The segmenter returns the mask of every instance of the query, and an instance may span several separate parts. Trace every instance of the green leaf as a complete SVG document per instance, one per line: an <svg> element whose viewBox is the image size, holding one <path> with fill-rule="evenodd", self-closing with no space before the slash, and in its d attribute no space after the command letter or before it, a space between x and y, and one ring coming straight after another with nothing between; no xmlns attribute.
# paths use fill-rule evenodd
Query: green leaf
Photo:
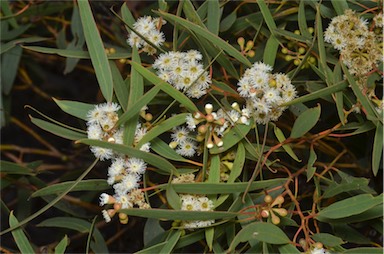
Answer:
<svg viewBox="0 0 384 254"><path fill-rule="evenodd" d="M11 232L15 242L21 253L35 253L34 250L25 234L24 233L22 228L19 228L12 230L12 232ZM15 216L13 215L13 211L11 211L9 218L9 223L10 227L13 227L19 224L19 222Z"/></svg>
<svg viewBox="0 0 384 254"><path fill-rule="evenodd" d="M316 167L313 166L317 159L317 156L312 145L311 145L310 149L310 153L307 166L307 182L313 177L316 171Z"/></svg>
<svg viewBox="0 0 384 254"><path fill-rule="evenodd" d="M48 122L40 119L29 116L31 120L32 124L33 123L42 129L43 129L56 135L70 140L75 140L82 139L87 137L85 134L74 131Z"/></svg>
<svg viewBox="0 0 384 254"><path fill-rule="evenodd" d="M320 117L321 109L320 105L316 106L318 107L312 108L311 108L303 112L296 120L292 128L291 134L290 137L293 138L297 138L301 137L315 126L318 121Z"/></svg>
<svg viewBox="0 0 384 254"><path fill-rule="evenodd" d="M39 227L56 227L69 229L77 231L81 233L88 233L91 227L91 223L82 219L70 217L56 217L45 220L37 225ZM93 239L91 242L91 249L96 253L108 253L108 248L102 235L98 229L94 227L93 234Z"/></svg>
<svg viewBox="0 0 384 254"><path fill-rule="evenodd" d="M283 245L278 248L280 253L283 254L297 254L295 253L299 254L301 253L298 249L291 244L286 244L284 245Z"/></svg>
<svg viewBox="0 0 384 254"><path fill-rule="evenodd" d="M268 27L272 34L273 32L273 30L277 28L272 15L269 9L264 0L260 0L258 1L257 2L259 7L262 14L264 18L264 20Z"/></svg>
<svg viewBox="0 0 384 254"><path fill-rule="evenodd" d="M355 248L347 250L344 252L342 253L349 254L363 254L361 253L368 254L382 254L383 252L383 248L364 247L359 247L361 248Z"/></svg>
<svg viewBox="0 0 384 254"><path fill-rule="evenodd" d="M383 124L383 120L382 118L377 116L377 112L372 105L372 104L368 98L367 95L363 94L361 90L355 80L354 77L352 77L347 68L344 64L341 64L344 73L355 95L362 105L365 110L368 119L379 121Z"/></svg>
<svg viewBox="0 0 384 254"><path fill-rule="evenodd" d="M378 123L376 128L373 146L372 161L372 171L375 177L377 175L380 165L383 165L379 162L381 162L383 155L383 127L382 123Z"/></svg>
<svg viewBox="0 0 384 254"><path fill-rule="evenodd" d="M117 64L113 61L109 60L109 64L111 69L114 90L118 101L120 105L124 112L127 110L128 106L129 89L129 85L125 82L121 75L119 70L116 65Z"/></svg>
<svg viewBox="0 0 384 254"><path fill-rule="evenodd" d="M127 215L136 216L147 218L152 218L170 220L209 220L224 219L228 219L236 217L238 213L219 211L184 211L180 210L158 209L153 208L149 209L129 208L131 209L122 209L118 211Z"/></svg>
<svg viewBox="0 0 384 254"><path fill-rule="evenodd" d="M165 230L161 227L160 222L159 220L155 219L147 219L147 220L144 227L143 238L144 246L148 246L152 240L153 240L164 234Z"/></svg>
<svg viewBox="0 0 384 254"><path fill-rule="evenodd" d="M141 109L151 101L157 95L161 88L160 86L155 86L147 92L138 100L125 111L119 118L119 119L115 125L119 126L131 119L139 113Z"/></svg>
<svg viewBox="0 0 384 254"><path fill-rule="evenodd" d="M166 195L168 203L172 208L176 210L180 210L181 208L181 201L179 196L174 189L172 184L167 184L166 191Z"/></svg>
<svg viewBox="0 0 384 254"><path fill-rule="evenodd" d="M74 187L71 191L71 192L76 191L98 191L105 190L111 188L104 179L88 179L82 181ZM74 184L74 181L68 181L66 182L62 182L60 183L47 186L32 193L31 197L36 197L62 193L64 190L68 189L68 187Z"/></svg>
<svg viewBox="0 0 384 254"><path fill-rule="evenodd" d="M159 136L163 133L168 131L177 126L179 126L186 122L186 117L189 113L182 113L177 115L176 115L162 122L158 125L157 125L145 134L141 139L137 145L137 147L142 147L140 146L150 141Z"/></svg>
<svg viewBox="0 0 384 254"><path fill-rule="evenodd" d="M184 105L191 113L197 112L198 110L194 103L185 95L173 87L173 86L166 82L160 79L158 76L139 64L135 63L136 62L131 62L132 67L136 69L140 74L155 85L160 87L161 91L162 90L180 103Z"/></svg>
<svg viewBox="0 0 384 254"><path fill-rule="evenodd" d="M283 104L282 106L287 106L305 102L321 98L322 97L327 96L331 94L336 92L341 91L347 87L348 87L348 83L346 82L339 82L339 83L316 91L306 95L302 96L291 101Z"/></svg>
<svg viewBox="0 0 384 254"><path fill-rule="evenodd" d="M35 175L35 174L32 169L27 167L27 166L17 164L12 162L0 160L0 172L3 174L12 174L31 175Z"/></svg>
<svg viewBox="0 0 384 254"><path fill-rule="evenodd" d="M383 203L382 196L374 197L370 194L361 194L356 196L339 201L330 205L319 212L317 217L321 219L322 218L328 218L333 219L342 218L350 216L359 214L368 210L371 208Z"/></svg>
<svg viewBox="0 0 384 254"><path fill-rule="evenodd" d="M286 139L282 131L275 125L274 126L274 131L275 135L280 143L283 143ZM282 146L285 151L295 160L299 162L301 161L296 155L292 149L289 144Z"/></svg>
<svg viewBox="0 0 384 254"><path fill-rule="evenodd" d="M346 241L353 243L360 244L370 244L371 240L367 237L363 235L357 230L352 227L351 227L346 224L340 223L336 223L332 225L334 234Z"/></svg>
<svg viewBox="0 0 384 254"><path fill-rule="evenodd" d="M375 206L359 214L341 218L336 219L332 219L325 217L319 216L315 218L320 221L325 222L332 224L337 223L349 223L347 224L353 223L366 221L378 218L382 218L383 212L383 205L381 204L376 206Z"/></svg>
<svg viewBox="0 0 384 254"><path fill-rule="evenodd" d="M180 238L182 230L177 230L175 231L171 231L171 235L167 240L165 243L165 244L159 253L172 253L172 251L176 245Z"/></svg>
<svg viewBox="0 0 384 254"><path fill-rule="evenodd" d="M92 64L95 70L96 76L102 93L104 97L108 102L112 102L113 90L113 83L112 76L104 46L99 32L92 13L88 0L77 0L78 5L85 38L91 59Z"/></svg>
<svg viewBox="0 0 384 254"><path fill-rule="evenodd" d="M155 11L155 13L156 13L168 20L172 21L181 25L186 28L191 30L197 34L198 35L203 37L209 41L214 45L218 47L226 52L230 55L232 56L240 62L244 64L248 67L252 65L247 58L242 55L239 51L225 41L223 40L219 37L213 34L207 30L191 22L179 17L172 14L166 13L162 11Z"/></svg>
<svg viewBox="0 0 384 254"><path fill-rule="evenodd" d="M2 57L1 61L2 65L1 72L1 84L3 93L7 95L9 94L12 88L18 69L19 64L22 54L22 48L18 46L16 46L3 54Z"/></svg>
<svg viewBox="0 0 384 254"><path fill-rule="evenodd" d="M317 233L312 236L312 239L316 241L316 242L320 242L326 246L328 247L332 247L340 245L345 243L342 239L333 235L326 233Z"/></svg>
<svg viewBox="0 0 384 254"><path fill-rule="evenodd" d="M237 178L238 177L239 177L243 170L245 161L245 149L243 143L239 142L241 143L238 143L238 147L236 153L235 160L234 160L232 168L228 178L227 183L234 183Z"/></svg>
<svg viewBox="0 0 384 254"><path fill-rule="evenodd" d="M279 46L279 40L273 35L271 35L268 40L267 39L265 50L264 48L263 62L268 65L273 66L275 65L275 61L277 54L277 53Z"/></svg>
<svg viewBox="0 0 384 254"><path fill-rule="evenodd" d="M87 121L87 115L90 110L94 109L95 105L91 104L74 101L64 100L60 100L53 98L54 102L65 112L71 115Z"/></svg>
<svg viewBox="0 0 384 254"><path fill-rule="evenodd" d="M305 7L305 1L300 1L299 5L298 16L298 22L300 33L305 37L311 38L311 34L308 31L307 23L305 15L306 14Z"/></svg>
<svg viewBox="0 0 384 254"><path fill-rule="evenodd" d="M366 189L368 188L369 180L365 178L361 178L353 177L351 182L342 181L340 184L333 182L325 189L323 196L323 198L328 198L333 197L339 194L346 192L361 190L367 193ZM375 192L370 190L371 194Z"/></svg>
<svg viewBox="0 0 384 254"><path fill-rule="evenodd" d="M220 180L220 156L218 155L213 155L211 158L211 163L210 163L208 181L210 183L218 183Z"/></svg>
<svg viewBox="0 0 384 254"><path fill-rule="evenodd" d="M208 1L208 11L209 15L207 15L207 27L209 31L213 34L218 35L219 29L220 20L221 12L219 2L218 0L210 0L212 1Z"/></svg>
<svg viewBox="0 0 384 254"><path fill-rule="evenodd" d="M222 20L220 24L220 32L224 32L230 29L236 20L237 18L237 11L236 9L233 11L224 18Z"/></svg>
<svg viewBox="0 0 384 254"><path fill-rule="evenodd" d="M226 151L235 145L247 135L250 130L251 130L252 126L251 124L247 125L239 124L233 127L228 133L226 133L222 139L223 143L222 147L215 146L208 151L212 154L215 154L222 153Z"/></svg>
<svg viewBox="0 0 384 254"><path fill-rule="evenodd" d="M215 229L214 227L208 227L210 228L205 228L205 238L210 252L211 251L212 251L214 237Z"/></svg>
<svg viewBox="0 0 384 254"><path fill-rule="evenodd" d="M168 144L167 144L159 138L156 138L151 141L151 149L163 157L164 157L171 160L178 161L186 162L188 160L183 157L170 148Z"/></svg>
<svg viewBox="0 0 384 254"><path fill-rule="evenodd" d="M267 243L274 244L286 244L290 242L290 239L286 235L280 228L276 226L271 223L261 222L255 222L246 226L242 229L238 233L233 240L227 252L233 251L240 242L247 242L251 240L256 240Z"/></svg>
<svg viewBox="0 0 384 254"><path fill-rule="evenodd" d="M345 10L349 9L349 8L348 4L346 0L331 0L331 2L333 6L335 11L336 11L337 15L343 15Z"/></svg>
<svg viewBox="0 0 384 254"><path fill-rule="evenodd" d="M51 48L36 46L22 46L22 48L42 53L51 54L56 54L60 56L71 58L88 59L92 58L91 57L89 53L90 52L79 50L73 50L63 49ZM116 53L108 55L107 58L112 60L116 60L126 58L130 58L132 53L128 52L121 52L117 51Z"/></svg>
<svg viewBox="0 0 384 254"><path fill-rule="evenodd" d="M173 174L178 175L177 170L172 164L163 158L157 155L150 153L144 152L138 149L118 144L114 144L102 141L89 139L82 139L77 141L80 143L114 150L116 152L128 155L134 157L142 159L146 162L154 166L164 173L169 174Z"/></svg>
<svg viewBox="0 0 384 254"><path fill-rule="evenodd" d="M128 25L133 26L134 23L136 22L133 16L130 11L125 2L124 3L121 8L121 12L123 20L123 21L127 23Z"/></svg>
<svg viewBox="0 0 384 254"><path fill-rule="evenodd" d="M69 244L67 235L65 235L63 239L55 246L54 253L57 254L64 254L65 252L65 250L68 245Z"/></svg>

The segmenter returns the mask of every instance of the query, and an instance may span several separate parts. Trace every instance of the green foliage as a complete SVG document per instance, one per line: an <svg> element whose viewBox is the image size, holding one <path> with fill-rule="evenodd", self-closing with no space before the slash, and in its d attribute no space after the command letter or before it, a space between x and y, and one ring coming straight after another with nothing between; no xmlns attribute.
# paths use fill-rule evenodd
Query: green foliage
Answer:
<svg viewBox="0 0 384 254"><path fill-rule="evenodd" d="M383 204L382 184L378 178L382 176L383 130L382 62L373 64L371 70L362 76L356 75L345 61L348 56L336 49L327 38L327 29L332 19L350 8L370 24L369 31L382 41L382 28L374 26L373 20L381 7L374 1L355 2L345 1L259 1L255 4L247 1L176 1L128 2L112 5L107 2L80 1L52 4L47 1L32 3L1 1L1 125L15 124L40 144L37 148L22 147L17 144L2 144L1 187L5 197L1 202L2 214L9 216L9 227L3 224L1 236L9 233L16 245L4 244L4 250L18 249L22 253L31 253L38 248L27 236L36 216L45 217L35 230L54 228L54 238L50 245L53 253L80 252L108 253L113 252L163 253L211 252L218 253L309 253L318 247L334 253L381 253L382 218ZM77 78L95 76L93 81L100 91L98 95L86 84L75 88L78 92L68 95L45 91L37 77L50 73L43 68L54 62L61 73ZM44 131L36 130L18 120L19 116L10 114L10 99L26 87L45 99L46 108L29 103L25 108L33 111L29 116L30 123ZM170 64L173 74L170 78L156 67L156 61L172 50L191 54ZM250 86L261 74L247 71L254 63L270 65L273 70L262 82L269 90ZM283 98L288 86L281 86L281 78L293 86L298 95L277 105L267 103L267 93L271 101ZM203 79L208 79L206 92L196 98L188 94ZM144 235L134 232L135 241L144 245L127 246L124 236L133 227ZM165 43L158 43L148 36L147 30L165 31ZM246 75L253 77L248 81L249 96L243 96L239 80ZM186 59L196 65L178 75L176 70ZM154 24L149 29L136 24L144 15ZM280 117L265 116L265 111L275 115L281 109L286 109ZM194 61L190 50L198 50L201 54ZM10 201L7 195L15 186L14 201ZM89 149L98 157L91 165ZM46 113L52 108L61 110L62 114ZM201 68L201 72L190 78L194 68ZM46 202L46 206L36 206L38 201ZM81 237L83 244L75 243Z"/></svg>

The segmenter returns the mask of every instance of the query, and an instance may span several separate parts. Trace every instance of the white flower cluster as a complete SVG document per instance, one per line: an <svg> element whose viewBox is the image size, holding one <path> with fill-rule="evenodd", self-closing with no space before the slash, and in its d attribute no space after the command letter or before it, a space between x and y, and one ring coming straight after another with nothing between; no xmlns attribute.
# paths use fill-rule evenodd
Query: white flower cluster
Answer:
<svg viewBox="0 0 384 254"><path fill-rule="evenodd" d="M94 109L88 112L87 117L88 120L87 125L87 134L89 139L93 139L111 142L112 143L123 144L122 139L123 133L122 129L115 129L114 126L118 120L118 116L117 112L120 108L119 104L113 103L105 103L96 105ZM98 159L103 160L107 160L113 158L114 152L110 149L103 148L99 147L91 146L91 150Z"/></svg>
<svg viewBox="0 0 384 254"><path fill-rule="evenodd" d="M321 248L315 247L315 248L311 250L310 254L330 254L330 252L323 248Z"/></svg>
<svg viewBox="0 0 384 254"><path fill-rule="evenodd" d="M173 85L177 89L186 93L186 95L192 98L199 98L206 94L211 82L208 72L204 70L203 66L200 62L202 56L200 52L196 50L190 50L186 52L175 52L171 51L160 55L156 60L152 67L157 70L157 75L163 80Z"/></svg>
<svg viewBox="0 0 384 254"><path fill-rule="evenodd" d="M191 195L187 194L180 194L181 202L181 210L190 211L213 211L214 206L213 206L213 201L204 196ZM214 223L214 220L208 220L200 221L202 220L197 220L195 221L184 221L182 222L182 226L186 228L191 229L210 226L210 225Z"/></svg>
<svg viewBox="0 0 384 254"><path fill-rule="evenodd" d="M261 124L265 124L270 121L276 121L287 107L281 106L282 104L290 101L296 97L296 88L291 84L291 80L286 75L281 73L271 74L272 67L261 62L256 62L251 68L247 69L238 83L238 91L240 95L246 99L246 103L245 114L252 113L257 123Z"/></svg>
<svg viewBox="0 0 384 254"><path fill-rule="evenodd" d="M91 150L98 159L105 160L111 159L112 163L108 169L108 184L113 186L115 193L113 197L103 193L100 197L100 205L111 204L117 204L119 209L129 208L136 205L143 209L149 206L142 200L141 191L137 189L142 176L146 169L146 164L142 159L131 157L116 153L111 150L95 146L91 146ZM117 112L121 108L117 103L104 103L95 106L94 110L90 110L87 116L88 120L87 125L88 138L105 141L112 143L123 144L123 128L115 126L119 118ZM146 133L146 128L139 123L136 127L134 141L133 145L137 145L140 140ZM108 223L108 219L116 213L112 211L108 212L105 209L102 214ZM150 147L150 143L146 143L139 148L143 151L149 152Z"/></svg>
<svg viewBox="0 0 384 254"><path fill-rule="evenodd" d="M382 34L376 36L374 32L369 30L368 21L358 16L353 10L347 9L343 15L334 17L326 30L324 34L324 40L327 42L332 44L335 49L339 50L343 63L348 67L350 72L355 75L360 76L367 74L382 60ZM378 27L382 26L382 13L381 16L377 16L375 24Z"/></svg>
<svg viewBox="0 0 384 254"><path fill-rule="evenodd" d="M153 44L157 46L161 46L164 43L165 39L163 32L159 31L159 27L167 22L162 19L158 18L154 18L150 16L145 16L140 18L133 24L133 28L145 38ZM136 46L138 49L143 48L143 51L146 52L150 55L156 54L156 49L150 45L144 40L134 32L130 32L128 37L127 42L131 47Z"/></svg>
<svg viewBox="0 0 384 254"><path fill-rule="evenodd" d="M172 140L171 144L172 148L176 149L175 151L179 154L183 156L189 157L193 157L195 155L198 144L191 138L190 133L190 132L186 127L180 126L181 127L177 127L172 130L171 138Z"/></svg>

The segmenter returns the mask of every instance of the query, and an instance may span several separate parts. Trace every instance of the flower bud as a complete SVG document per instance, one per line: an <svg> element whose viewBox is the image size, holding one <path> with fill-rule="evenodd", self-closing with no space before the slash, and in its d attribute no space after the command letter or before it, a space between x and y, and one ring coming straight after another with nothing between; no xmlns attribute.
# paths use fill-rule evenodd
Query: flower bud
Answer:
<svg viewBox="0 0 384 254"><path fill-rule="evenodd" d="M208 103L208 104L205 105L205 111L207 114L211 114L213 110L213 105Z"/></svg>
<svg viewBox="0 0 384 254"><path fill-rule="evenodd" d="M121 224L127 224L129 219L127 214L121 213L119 213L119 219Z"/></svg>
<svg viewBox="0 0 384 254"><path fill-rule="evenodd" d="M281 49L281 51L283 54L287 54L288 53L288 49L284 47L284 48Z"/></svg>
<svg viewBox="0 0 384 254"><path fill-rule="evenodd" d="M247 56L251 58L255 56L255 51L253 50L249 50L247 54Z"/></svg>
<svg viewBox="0 0 384 254"><path fill-rule="evenodd" d="M179 142L174 141L172 142L170 142L169 145L170 148L175 149L177 147L178 143Z"/></svg>
<svg viewBox="0 0 384 254"><path fill-rule="evenodd" d="M260 214L262 216L260 217L267 218L269 217L269 211L267 210L262 210Z"/></svg>
<svg viewBox="0 0 384 254"><path fill-rule="evenodd" d="M245 49L244 48L245 39L243 37L239 37L237 40L237 42L239 45L241 50Z"/></svg>
<svg viewBox="0 0 384 254"><path fill-rule="evenodd" d="M203 125L201 125L197 128L199 129L197 129L199 134L205 134L206 133L208 128L207 127L205 124Z"/></svg>
<svg viewBox="0 0 384 254"><path fill-rule="evenodd" d="M250 40L248 41L247 42L246 46L245 51L247 51L251 49L252 49L253 45L254 47L254 42Z"/></svg>
<svg viewBox="0 0 384 254"><path fill-rule="evenodd" d="M282 217L285 217L288 213L286 209L284 208L273 208L272 210L278 214Z"/></svg>
<svg viewBox="0 0 384 254"><path fill-rule="evenodd" d="M276 196L276 198L271 205L271 207L273 207L277 205L282 205L280 204L284 203L284 199L283 197L279 195L277 198Z"/></svg>
<svg viewBox="0 0 384 254"><path fill-rule="evenodd" d="M299 54L304 54L306 51L307 50L303 47L300 47L298 50Z"/></svg>
<svg viewBox="0 0 384 254"><path fill-rule="evenodd" d="M264 202L267 202L265 203L270 204L271 203L273 199L270 195L266 195L264 198Z"/></svg>
<svg viewBox="0 0 384 254"><path fill-rule="evenodd" d="M214 147L214 145L212 141L208 141L206 146L209 150L210 149Z"/></svg>
<svg viewBox="0 0 384 254"><path fill-rule="evenodd" d="M146 113L144 119L149 122L150 121L153 119L153 115L151 113L147 113L147 115Z"/></svg>
<svg viewBox="0 0 384 254"><path fill-rule="evenodd" d="M237 102L233 102L235 103L232 103L231 107L236 110L236 111L241 112L239 104Z"/></svg>
<svg viewBox="0 0 384 254"><path fill-rule="evenodd" d="M277 216L272 212L271 215L271 219L272 223L276 225L280 223L280 218Z"/></svg>

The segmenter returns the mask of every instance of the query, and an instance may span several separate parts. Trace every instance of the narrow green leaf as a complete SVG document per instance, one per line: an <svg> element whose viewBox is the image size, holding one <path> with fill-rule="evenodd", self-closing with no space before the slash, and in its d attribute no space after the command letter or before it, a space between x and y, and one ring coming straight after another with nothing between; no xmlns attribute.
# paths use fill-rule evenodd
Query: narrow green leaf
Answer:
<svg viewBox="0 0 384 254"><path fill-rule="evenodd" d="M66 249L66 248L68 245L69 244L67 235L65 235L63 239L55 246L54 253L57 254L64 254Z"/></svg>
<svg viewBox="0 0 384 254"><path fill-rule="evenodd" d="M74 131L48 122L34 117L30 116L31 122L33 123L42 129L43 129L56 135L70 140L75 140L82 139L87 137L85 134Z"/></svg>
<svg viewBox="0 0 384 254"><path fill-rule="evenodd" d="M352 77L347 68L344 64L340 64L346 77L355 95L362 105L366 112L367 118L370 119L379 121L383 124L383 120L382 117L377 117L377 112L372 105L372 104L365 94L364 95L355 80L354 77Z"/></svg>
<svg viewBox="0 0 384 254"><path fill-rule="evenodd" d="M136 216L147 218L153 218L171 220L209 220L224 219L228 219L236 217L237 213L232 212L216 211L188 211L180 210L158 209L146 209L133 208L129 209L121 209L119 212L127 214L127 215Z"/></svg>
<svg viewBox="0 0 384 254"><path fill-rule="evenodd" d="M175 231L171 231L171 235L167 240L165 243L165 244L159 253L172 253L172 251L176 245L180 238L182 230L177 230Z"/></svg>
<svg viewBox="0 0 384 254"><path fill-rule="evenodd" d="M151 141L151 149L157 153L161 156L168 159L176 161L180 161L185 162L188 160L186 159L177 153L171 148L170 148L168 144L167 144L159 138L156 138Z"/></svg>
<svg viewBox="0 0 384 254"><path fill-rule="evenodd" d="M99 32L97 26L93 17L92 11L88 0L77 0L78 5L85 38L91 59L92 64L95 70L96 76L101 90L104 97L108 102L112 102L113 90L113 85L112 76L104 46Z"/></svg>
<svg viewBox="0 0 384 254"><path fill-rule="evenodd" d="M213 246L213 242L214 238L215 228L213 227L208 227L210 228L205 228L205 238L210 252L211 251L212 251Z"/></svg>
<svg viewBox="0 0 384 254"><path fill-rule="evenodd" d="M24 233L22 228L18 228L11 231L14 240L21 253L35 253L34 250L25 234ZM9 223L10 227L13 227L19 224L19 222L15 216L13 215L13 211L11 211L9 218Z"/></svg>
<svg viewBox="0 0 384 254"><path fill-rule="evenodd" d="M293 100L287 103L284 103L283 106L287 106L305 102L321 98L322 97L327 96L331 94L342 90L348 87L348 83L346 82L339 82L339 83L332 86L327 87L311 93L300 97Z"/></svg>
<svg viewBox="0 0 384 254"><path fill-rule="evenodd" d="M233 251L240 242L247 242L251 240L256 240L267 243L276 244L286 244L290 242L290 239L286 235L280 228L276 226L271 223L261 222L255 222L246 226L242 229L238 233L233 240L227 252Z"/></svg>
<svg viewBox="0 0 384 254"><path fill-rule="evenodd" d="M299 254L301 253L298 249L291 244L287 244L285 245L279 246L279 249L278 247L280 253L283 254L297 254L295 253Z"/></svg>
<svg viewBox="0 0 384 254"><path fill-rule="evenodd" d="M160 224L160 220L154 219L147 219L147 220L144 227L143 238L144 246L151 246L151 242L155 239L162 235L164 235L166 231L162 228Z"/></svg>
<svg viewBox="0 0 384 254"><path fill-rule="evenodd" d="M361 253L368 254L382 254L384 250L383 249L383 248L365 247L358 247L360 248L355 248L347 250L344 252L342 253L347 254L363 254Z"/></svg>
<svg viewBox="0 0 384 254"><path fill-rule="evenodd" d="M277 53L279 46L279 42L277 38L273 35L271 35L268 40L267 39L265 50L264 48L263 62L268 65L273 66L275 65L275 61L277 54Z"/></svg>
<svg viewBox="0 0 384 254"><path fill-rule="evenodd" d="M105 190L111 188L104 179L88 179L82 181L74 187L71 191L71 192L76 191L100 191ZM60 183L47 186L32 193L31 197L36 197L62 193L64 190L68 189L68 187L74 184L74 181L68 181L66 182L62 182Z"/></svg>
<svg viewBox="0 0 384 254"><path fill-rule="evenodd" d="M19 64L22 54L22 48L18 46L16 46L3 54L2 57L1 61L2 65L1 70L1 84L3 93L7 95L9 94L12 88L18 69Z"/></svg>
<svg viewBox="0 0 384 254"><path fill-rule="evenodd" d="M113 61L109 60L109 64L111 69L114 90L118 101L120 105L124 112L126 111L128 107L129 87L121 75L119 70L116 65L117 64Z"/></svg>
<svg viewBox="0 0 384 254"><path fill-rule="evenodd" d="M227 183L234 183L237 178L238 177L239 177L243 170L245 161L245 149L243 143L239 142L238 144L238 148L236 152L235 160L234 160L232 168L230 174L228 178Z"/></svg>
<svg viewBox="0 0 384 254"><path fill-rule="evenodd" d="M158 125L157 125L149 131L142 137L137 146L140 147L144 144L151 141L153 139L157 137L163 133L170 130L175 127L179 126L186 122L186 117L189 113L183 113L176 115L162 122Z"/></svg>
<svg viewBox="0 0 384 254"><path fill-rule="evenodd" d="M119 117L119 119L115 125L119 126L131 119L139 113L141 109L151 101L158 93L161 89L161 87L160 86L156 86L152 88L142 96L131 106Z"/></svg>
<svg viewBox="0 0 384 254"><path fill-rule="evenodd" d="M313 166L317 159L317 156L312 145L311 145L310 149L310 153L307 166L307 182L313 177L316 171L316 167Z"/></svg>
<svg viewBox="0 0 384 254"><path fill-rule="evenodd" d="M343 15L345 10L349 9L349 8L348 4L346 0L331 0L331 2L333 6L335 11L336 11L337 15Z"/></svg>
<svg viewBox="0 0 384 254"><path fill-rule="evenodd" d="M219 2L218 0L210 0L212 1L208 1L208 10L209 15L207 15L207 27L209 31L213 34L218 35L219 29L220 20L221 12Z"/></svg>
<svg viewBox="0 0 384 254"><path fill-rule="evenodd" d="M347 217L352 215L356 215L368 210L373 207L383 203L382 196L374 197L370 194L362 194L336 202L325 208L318 213L318 218L327 218L334 219Z"/></svg>
<svg viewBox="0 0 384 254"><path fill-rule="evenodd" d="M75 230L82 233L89 233L91 227L91 223L85 220L77 218L69 217L56 217L45 220L37 225L39 227L55 227L64 228L68 229ZM90 245L92 250L96 253L108 253L108 248L102 235L98 229L94 228L92 236L93 236L93 240L92 240Z"/></svg>
<svg viewBox="0 0 384 254"><path fill-rule="evenodd" d="M123 20L128 24L128 25L133 26L134 23L136 22L133 16L130 11L125 2L124 2L121 8L121 12Z"/></svg>
<svg viewBox="0 0 384 254"><path fill-rule="evenodd" d="M232 147L245 137L251 129L253 125L248 125L238 124L240 125L236 125L227 133L226 133L222 139L223 143L222 147L215 146L208 151L212 154L215 154L222 153L226 151Z"/></svg>
<svg viewBox="0 0 384 254"><path fill-rule="evenodd" d="M368 187L369 181L368 179L364 178L359 178L353 177L353 181L352 182L348 182L344 181L339 184L340 183L333 182L326 188L323 194L323 198L328 198L333 197L342 193L359 190L363 191L367 193L374 194L374 191L369 191Z"/></svg>
<svg viewBox="0 0 384 254"><path fill-rule="evenodd" d="M27 166L17 164L12 162L0 160L0 172L4 174L12 174L31 175L35 175L35 174L32 169L27 167Z"/></svg>
<svg viewBox="0 0 384 254"><path fill-rule="evenodd" d="M334 234L339 237L345 241L352 242L355 244L360 244L369 245L372 241L367 237L362 234L357 230L347 224L340 223L336 223L332 225Z"/></svg>
<svg viewBox="0 0 384 254"><path fill-rule="evenodd" d="M96 105L91 104L74 101L64 100L60 100L53 98L54 102L65 112L69 114L84 120L87 121L87 115L89 111L93 109Z"/></svg>
<svg viewBox="0 0 384 254"><path fill-rule="evenodd" d="M327 67L326 58L326 54L323 35L322 20L319 7L318 5L316 8L316 20L315 24L317 33L317 38L319 54L319 69L325 74L327 83L328 85L329 80L329 76L327 71L326 70L328 66Z"/></svg>
<svg viewBox="0 0 384 254"><path fill-rule="evenodd" d="M180 210L181 208L181 201L179 196L174 189L172 184L167 184L166 191L166 195L168 203L172 208L176 210Z"/></svg>
<svg viewBox="0 0 384 254"><path fill-rule="evenodd" d="M275 125L274 126L274 131L275 135L280 143L283 143L286 139L282 131ZM292 149L289 144L282 146L285 151L295 160L299 162L301 161L296 155Z"/></svg>
<svg viewBox="0 0 384 254"><path fill-rule="evenodd" d="M236 9L233 11L228 15L224 18L222 20L220 24L220 32L224 32L230 29L236 20L237 18L237 11Z"/></svg>
<svg viewBox="0 0 384 254"><path fill-rule="evenodd" d="M60 56L71 58L87 59L91 59L89 52L80 50L73 50L63 49L51 48L36 46L22 46L22 48L30 50L37 52L49 54L56 54ZM108 59L115 60L126 58L130 58L132 53L128 52L121 52L117 51L116 53L108 55Z"/></svg>
<svg viewBox="0 0 384 254"><path fill-rule="evenodd" d="M149 81L152 82L155 86L159 86L161 90L162 90L180 103L184 105L191 113L197 112L198 110L195 104L185 95L168 83L159 78L158 76L139 64L135 63L136 62L131 62L132 67L136 69L139 73Z"/></svg>
<svg viewBox="0 0 384 254"><path fill-rule="evenodd" d="M213 45L215 45L226 52L230 55L232 56L240 62L244 64L248 67L252 65L248 59L242 55L239 51L219 37L215 35L203 28L193 23L182 18L176 16L172 14L166 13L162 11L155 11L155 14L156 13L168 20L172 21L181 25L186 28L191 30L196 33L196 34L201 36L212 42Z"/></svg>
<svg viewBox="0 0 384 254"><path fill-rule="evenodd" d="M307 23L305 15L306 11L305 10L305 1L300 1L299 5L298 16L298 22L300 33L305 37L311 38L311 34L308 31Z"/></svg>
<svg viewBox="0 0 384 254"><path fill-rule="evenodd" d="M311 108L303 112L296 120L292 128L291 134L290 137L293 138L297 138L301 137L315 126L318 121L320 117L321 109L320 105L316 106L318 107L312 108Z"/></svg>
<svg viewBox="0 0 384 254"><path fill-rule="evenodd" d="M339 118L342 124L344 125L345 123L345 115L343 106L344 104L343 99L344 101L343 96L344 96L342 92L336 92L335 95L335 100ZM337 63L337 64L334 69L333 78L333 83L338 83L343 81L343 77L342 75L340 63Z"/></svg>
<svg viewBox="0 0 384 254"><path fill-rule="evenodd" d="M146 162L154 166L164 173L169 174L173 174L178 175L177 170L172 164L163 158L159 156L154 154L141 151L141 150L130 147L124 145L108 143L103 141L87 139L78 140L78 143L82 143L93 146L101 147L114 150L116 152L128 155L134 157L142 159Z"/></svg>
<svg viewBox="0 0 384 254"><path fill-rule="evenodd" d="M379 162L381 162L383 155L383 125L380 123L378 123L376 128L373 146L372 161L372 171L375 177L377 175L380 165L383 165Z"/></svg>
<svg viewBox="0 0 384 254"><path fill-rule="evenodd" d="M342 239L333 235L326 233L317 233L312 236L312 239L316 241L316 242L320 242L326 246L329 247L334 247L345 243Z"/></svg>
<svg viewBox="0 0 384 254"><path fill-rule="evenodd" d="M257 2L259 7L262 14L264 18L264 20L272 34L273 34L273 30L277 28L272 15L266 4L264 0L260 0L258 1Z"/></svg>
<svg viewBox="0 0 384 254"><path fill-rule="evenodd" d="M211 157L211 161L210 165L209 170L208 182L213 183L218 183L220 180L220 156L218 155L214 155Z"/></svg>

